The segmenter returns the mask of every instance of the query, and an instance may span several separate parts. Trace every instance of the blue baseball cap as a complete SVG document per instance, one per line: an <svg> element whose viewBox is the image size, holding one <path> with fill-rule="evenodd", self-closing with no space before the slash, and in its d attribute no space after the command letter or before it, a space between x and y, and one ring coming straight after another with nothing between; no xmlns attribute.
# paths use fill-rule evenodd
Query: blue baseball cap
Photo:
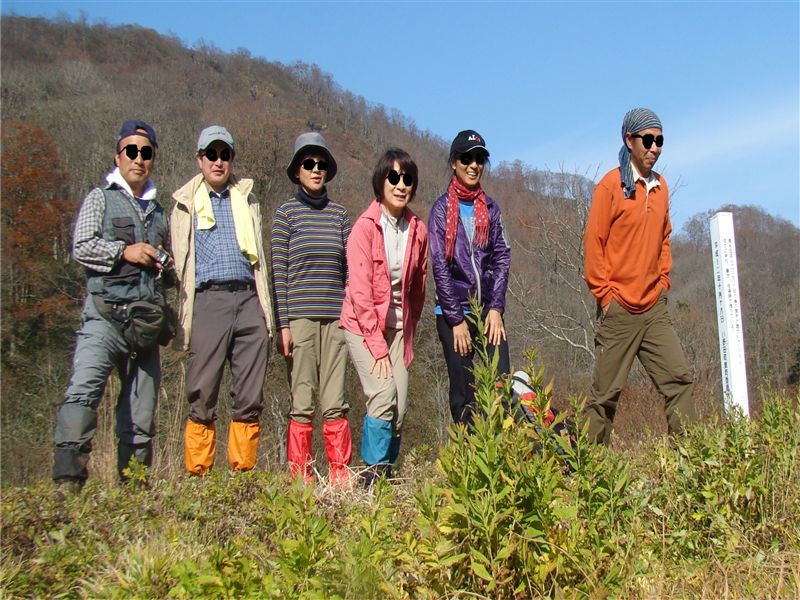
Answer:
<svg viewBox="0 0 800 600"><path fill-rule="evenodd" d="M133 135L142 135L148 139L156 149L158 146L155 131L149 124L141 120L127 120L122 125L117 138L117 144L126 137Z"/></svg>

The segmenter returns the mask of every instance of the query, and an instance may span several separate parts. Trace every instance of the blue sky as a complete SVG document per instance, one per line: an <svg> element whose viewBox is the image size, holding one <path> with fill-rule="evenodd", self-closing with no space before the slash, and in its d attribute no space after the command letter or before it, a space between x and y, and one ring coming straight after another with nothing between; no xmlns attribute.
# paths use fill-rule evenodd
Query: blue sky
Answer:
<svg viewBox="0 0 800 600"><path fill-rule="evenodd" d="M191 46L201 39L225 50L248 49L253 55L288 64L298 60L317 64L344 88L369 100L398 110L421 127L449 140L462 128L475 128L486 138L494 163L519 159L536 168L574 171L594 177L616 166L622 117L628 108L645 105L655 110L664 124L665 147L657 167L675 190L672 211L676 227L695 214L728 203L758 205L800 227L800 2L672 2L668 3L544 2L182 2L36 1L2 0L2 14L78 18L82 13L88 22L133 23L175 35Z"/></svg>

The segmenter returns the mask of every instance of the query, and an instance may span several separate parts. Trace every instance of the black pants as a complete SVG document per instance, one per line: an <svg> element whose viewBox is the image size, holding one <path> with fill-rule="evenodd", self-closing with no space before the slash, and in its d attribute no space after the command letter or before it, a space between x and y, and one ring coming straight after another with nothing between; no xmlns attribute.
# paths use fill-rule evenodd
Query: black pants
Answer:
<svg viewBox="0 0 800 600"><path fill-rule="evenodd" d="M462 357L455 351L454 344L453 327L449 325L442 314L436 316L438 335L442 345L449 376L449 402L451 413L454 423L471 423L475 409L473 363L474 349L466 356ZM510 361L507 341L503 340L499 346L488 345L490 359L495 351L499 351L498 374L510 374ZM473 323L467 321L473 345L477 335L477 329Z"/></svg>

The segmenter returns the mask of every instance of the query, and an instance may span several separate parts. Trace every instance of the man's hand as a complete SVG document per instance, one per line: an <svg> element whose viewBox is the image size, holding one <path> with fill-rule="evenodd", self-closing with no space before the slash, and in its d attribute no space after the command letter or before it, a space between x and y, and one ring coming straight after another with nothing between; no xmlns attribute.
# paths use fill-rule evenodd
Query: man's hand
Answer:
<svg viewBox="0 0 800 600"><path fill-rule="evenodd" d="M468 325L465 319L461 323L453 327L454 347L455 351L461 356L466 356L472 351L472 343Z"/></svg>
<svg viewBox="0 0 800 600"><path fill-rule="evenodd" d="M391 362L388 355L382 358L374 360L370 373L373 374L380 379L388 379L393 376Z"/></svg>
<svg viewBox="0 0 800 600"><path fill-rule="evenodd" d="M142 242L125 246L122 256L122 259L129 263L145 267L155 267L159 269L163 268L161 264L157 262L157 251L152 245Z"/></svg>
<svg viewBox="0 0 800 600"><path fill-rule="evenodd" d="M498 347L502 341L506 340L506 335L502 315L497 309L489 309L485 322L484 333L487 337L490 344Z"/></svg>
<svg viewBox="0 0 800 600"><path fill-rule="evenodd" d="M280 329L279 334L277 337L277 347L282 356L287 359L292 357L293 349L293 337L290 328L286 327Z"/></svg>

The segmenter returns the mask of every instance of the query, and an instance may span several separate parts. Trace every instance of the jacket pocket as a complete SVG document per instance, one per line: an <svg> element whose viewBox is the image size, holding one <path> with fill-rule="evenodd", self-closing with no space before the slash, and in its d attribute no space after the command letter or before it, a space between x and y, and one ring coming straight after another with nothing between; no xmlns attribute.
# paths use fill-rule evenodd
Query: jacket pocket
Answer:
<svg viewBox="0 0 800 600"><path fill-rule="evenodd" d="M104 278L106 290L106 296L113 301L130 298L131 288L138 286L140 280L141 268L124 260L120 260L111 271ZM131 217L112 218L112 226L114 237L119 241L129 244L135 243L135 224Z"/></svg>
<svg viewBox="0 0 800 600"><path fill-rule="evenodd" d="M135 225L133 219L130 217L120 217L116 218L112 218L112 223L113 233L116 240L125 242L127 244L131 244L135 243Z"/></svg>
<svg viewBox="0 0 800 600"><path fill-rule="evenodd" d="M372 264L373 274L372 282L373 292L372 294L376 305L386 300L391 293L391 284L387 270L387 265L385 260L382 258L373 258Z"/></svg>

